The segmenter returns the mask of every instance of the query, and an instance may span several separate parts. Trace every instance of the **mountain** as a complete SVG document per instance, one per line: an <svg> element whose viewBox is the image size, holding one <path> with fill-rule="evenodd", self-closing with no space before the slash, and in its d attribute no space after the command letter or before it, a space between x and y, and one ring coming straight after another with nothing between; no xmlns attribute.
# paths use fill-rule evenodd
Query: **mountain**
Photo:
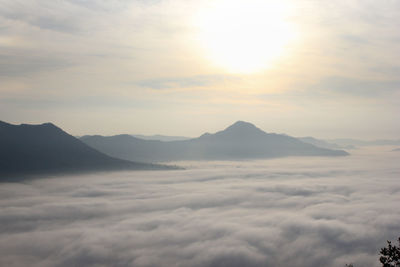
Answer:
<svg viewBox="0 0 400 267"><path fill-rule="evenodd" d="M313 137L298 137L299 140L306 143L312 144L318 147L330 149L354 149L355 147L351 145L339 145L335 143L328 142L320 139L317 139Z"/></svg>
<svg viewBox="0 0 400 267"><path fill-rule="evenodd" d="M327 142L331 142L339 145L344 147L345 146L359 146L357 147L366 146L396 146L400 145L400 140L387 140L383 139L373 140L368 141L355 139L330 139L332 140L327 140Z"/></svg>
<svg viewBox="0 0 400 267"><path fill-rule="evenodd" d="M133 136L140 139L149 140L156 140L169 142L167 141L179 141L191 139L192 138L181 136L175 136L157 135L131 135Z"/></svg>
<svg viewBox="0 0 400 267"><path fill-rule="evenodd" d="M12 176L25 175L62 173L69 172L122 170L153 169L163 169L169 167L153 164L137 163L119 159L113 158L94 149L50 123L38 125L30 125L26 124L14 125L0 121L0 181Z"/></svg>
<svg viewBox="0 0 400 267"><path fill-rule="evenodd" d="M141 161L150 161L154 162L188 160L234 160L247 159L268 158L292 156L344 156L349 154L342 150L334 150L317 147L311 144L305 143L295 138L286 135L267 133L250 123L239 121L224 130L213 134L206 133L199 137L187 140L166 142L140 139L129 135L121 135L105 137L101 136L86 136L81 138L82 141L91 146L106 154L123 159Z"/></svg>

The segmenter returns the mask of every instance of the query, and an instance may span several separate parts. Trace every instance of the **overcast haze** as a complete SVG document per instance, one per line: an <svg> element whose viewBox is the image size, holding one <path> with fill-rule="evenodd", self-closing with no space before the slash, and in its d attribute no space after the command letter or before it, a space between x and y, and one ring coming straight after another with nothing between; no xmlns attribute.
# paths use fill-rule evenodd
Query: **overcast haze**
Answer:
<svg viewBox="0 0 400 267"><path fill-rule="evenodd" d="M308 0L286 1L242 1L142 0L130 1L66 0L62 1L0 0L0 119L13 123L35 123L52 121L73 135L130 133L198 136L206 131L215 132L240 119L251 122L268 132L283 132L295 136L311 135L327 138L342 137L373 138L398 138L400 113L400 2L395 0L375 1L356 0L346 1L314 1Z"/></svg>
<svg viewBox="0 0 400 267"><path fill-rule="evenodd" d="M357 267L379 267L379 253L388 240L396 241L400 233L400 151L400 0L32 0L0 0L0 266L25 267L109 266L162 267L343 267L347 264ZM167 142L139 139L130 135L158 136L162 138L195 137L188 140Z"/></svg>

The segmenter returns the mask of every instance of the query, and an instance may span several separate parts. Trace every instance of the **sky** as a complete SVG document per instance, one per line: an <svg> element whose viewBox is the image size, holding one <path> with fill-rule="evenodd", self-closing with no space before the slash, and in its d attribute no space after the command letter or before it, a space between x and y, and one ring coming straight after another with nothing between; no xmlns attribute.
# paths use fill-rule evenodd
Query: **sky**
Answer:
<svg viewBox="0 0 400 267"><path fill-rule="evenodd" d="M400 138L400 2L395 0L341 0L335 1L315 0L232 0L198 1L190 0L57 0L0 0L0 119L12 123L34 123L53 122L73 135L94 134L108 135L124 133L198 136L205 132L216 132L239 120L249 121L267 132L284 133L295 136L313 136L323 138L349 137L365 139L386 138Z"/></svg>
<svg viewBox="0 0 400 267"><path fill-rule="evenodd" d="M137 267L158 266L262 267L283 266L312 267L342 267L353 262L354 266L375 267L382 266L379 262L379 250L386 245L386 240L391 240L397 245L396 239L400 231L400 211L398 207L400 187L398 180L400 172L399 159L400 153L386 149L378 151L361 149L354 152L351 157L327 158L284 158L265 161L216 162L186 163L188 170L147 172L125 172L69 176L64 179L39 179L16 183L2 183L0 189L0 266L53 266L133 266Z"/></svg>

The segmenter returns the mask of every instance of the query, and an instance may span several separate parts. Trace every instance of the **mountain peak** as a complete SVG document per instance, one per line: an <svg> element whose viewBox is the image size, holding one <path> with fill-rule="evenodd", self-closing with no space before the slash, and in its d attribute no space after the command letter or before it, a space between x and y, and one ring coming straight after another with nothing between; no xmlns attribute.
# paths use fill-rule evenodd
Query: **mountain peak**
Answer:
<svg viewBox="0 0 400 267"><path fill-rule="evenodd" d="M249 126L251 127L255 127L255 125L251 123L239 120L240 121L237 121L233 124L230 126L241 127L247 127L245 126L249 127Z"/></svg>
<svg viewBox="0 0 400 267"><path fill-rule="evenodd" d="M297 139L286 135L267 133L258 128L253 124L243 121L238 121L225 129L212 134L206 133L197 138L187 140L170 142L148 142L144 140L138 140L138 142L126 142L115 136L98 140L91 138L81 139L86 143L103 152L116 157L128 160L161 162L166 161L197 160L222 160L255 159L292 156L343 156L348 154L344 151L325 149L309 144L304 143Z"/></svg>
<svg viewBox="0 0 400 267"><path fill-rule="evenodd" d="M137 163L111 157L100 152L90 147L51 123L45 123L36 125L28 124L13 125L0 121L0 182L16 177L34 176L36 175L70 173L94 171L150 169L166 169L170 168L155 164Z"/></svg>
<svg viewBox="0 0 400 267"><path fill-rule="evenodd" d="M58 128L60 127L58 127L52 123L51 122L47 122L42 124L39 126L47 127Z"/></svg>
<svg viewBox="0 0 400 267"><path fill-rule="evenodd" d="M248 122L242 121L238 121L233 124L225 129L224 131L258 131L262 131L253 124Z"/></svg>

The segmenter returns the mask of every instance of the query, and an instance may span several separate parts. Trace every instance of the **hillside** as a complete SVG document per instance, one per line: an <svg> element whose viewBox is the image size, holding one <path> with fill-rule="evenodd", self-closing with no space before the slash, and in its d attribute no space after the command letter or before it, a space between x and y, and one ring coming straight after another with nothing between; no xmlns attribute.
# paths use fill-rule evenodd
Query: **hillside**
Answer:
<svg viewBox="0 0 400 267"><path fill-rule="evenodd" d="M0 181L12 176L25 175L63 173L95 171L124 170L153 169L163 169L169 167L153 164L137 163L119 159L113 158L94 149L50 123L35 125L22 124L20 125L13 125L0 121Z"/></svg>
<svg viewBox="0 0 400 267"><path fill-rule="evenodd" d="M269 133L263 131L250 123L239 121L222 131L212 134L207 133L197 138L187 140L166 142L150 140L144 140L127 135L121 135L105 137L101 136L86 136L81 138L82 141L104 153L116 157L129 160L158 162L167 161L190 160L233 160L246 159L269 158L292 156L344 156L349 154L345 151L322 148L301 141L295 138L286 135Z"/></svg>

